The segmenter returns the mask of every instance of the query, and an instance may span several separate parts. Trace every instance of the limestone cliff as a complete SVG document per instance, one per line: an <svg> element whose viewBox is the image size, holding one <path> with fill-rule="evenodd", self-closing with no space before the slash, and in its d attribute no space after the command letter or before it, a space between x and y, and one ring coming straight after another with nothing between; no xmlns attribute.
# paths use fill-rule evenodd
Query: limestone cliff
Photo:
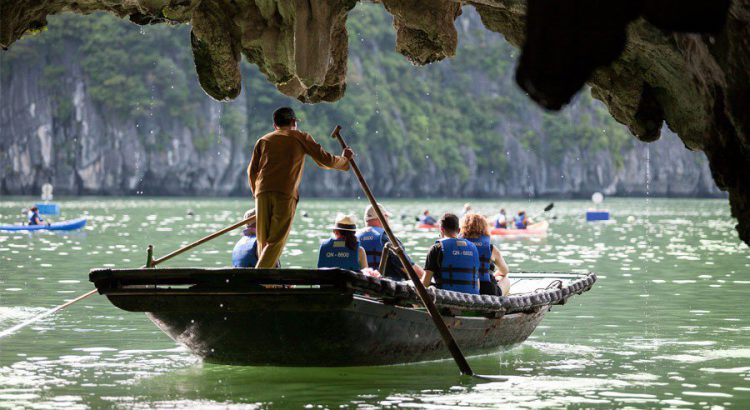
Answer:
<svg viewBox="0 0 750 410"><path fill-rule="evenodd" d="M729 192L733 215L738 218L740 237L750 244L750 120L746 114L750 103L750 0L665 0L643 1L621 0L569 0L561 3L538 0L473 0L466 2L476 7L488 28L506 36L511 42L524 48L516 77L521 87L539 104L557 110L589 81L595 97L605 102L613 116L643 141L657 140L664 123L677 132L687 148L706 152L716 185ZM126 2L41 0L37 2L0 0L0 46L8 47L25 33L44 29L48 15L69 11L85 14L101 9L140 24L191 22L191 42L198 76L205 91L218 100L237 98L241 88L240 55L254 63L281 92L306 102L333 101L343 97L348 49L345 20L355 0L312 2L297 0L135 0ZM396 48L415 64L426 64L455 54L457 31L451 22L460 12L454 1L444 0L395 0L382 2L394 16L394 27L398 34Z"/></svg>
<svg viewBox="0 0 750 410"><path fill-rule="evenodd" d="M377 194L390 196L525 197L545 195L586 196L596 190L612 195L718 196L703 154L686 151L674 134L650 146L632 139L601 110L601 105L584 94L561 117L551 117L535 107L513 88L511 75L499 82L490 80L491 73L512 73L512 56L506 56L506 72L477 57L489 46L513 52L500 36L483 30L478 14L469 8L459 19L457 36L463 43L465 53L421 70L417 86L416 91L386 86L397 81L409 64L398 64L391 73L388 68L399 61L386 47L401 37L390 34L388 19L377 6L367 6L353 14L369 29L354 24L351 31L357 38L351 48L351 90L340 104L299 107L300 114L312 120L301 124L331 149L336 146L325 138L334 121L367 122L366 128L346 123L344 132L361 154L361 164ZM0 108L0 194L37 194L43 182L53 182L58 194L227 195L249 193L244 172L254 140L268 130L269 113L278 105L293 103L275 94L269 84L253 79L253 98L245 91L232 103L218 103L202 94L193 79L184 48L173 47L189 34L182 28L140 34L134 25L114 25L104 15L86 28L81 17L55 20L50 36L25 40L1 57L5 71L0 80L0 100L9 102ZM321 171L310 165L302 194L322 196L358 196L359 190L350 174ZM130 56L116 63L135 65L133 78L147 83L143 90L134 87L129 77L102 91L96 81L110 82L129 72L124 67L105 65L116 61L117 55L97 51L102 43L130 36L143 45L144 64ZM491 122L474 129L441 117L455 111L458 116L476 122L481 108L497 106ZM501 139L491 147L479 139L452 152L448 144L455 143L456 133L467 143L474 133L488 133L487 140ZM78 33L94 33L103 25L116 32L92 41L82 41ZM247 65L241 69L247 78L258 77L258 70ZM587 120L591 123L559 136L552 135ZM364 108L379 91L383 103ZM170 94L177 88L188 90L180 100ZM145 49L154 50L159 57L154 66ZM383 136L383 142L373 138L365 132ZM426 98L422 88L435 100L413 101ZM579 135L579 141L568 141L568 135ZM468 74L468 79L459 79L459 71ZM482 102L476 106L464 105L474 100ZM416 135L427 132L428 142ZM623 135L606 137L607 132ZM448 111L435 111L437 105Z"/></svg>

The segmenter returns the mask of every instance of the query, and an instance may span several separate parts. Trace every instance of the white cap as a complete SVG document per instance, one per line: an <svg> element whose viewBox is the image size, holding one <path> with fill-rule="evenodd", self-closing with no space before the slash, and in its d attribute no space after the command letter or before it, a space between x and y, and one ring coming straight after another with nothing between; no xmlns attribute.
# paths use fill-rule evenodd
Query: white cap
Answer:
<svg viewBox="0 0 750 410"><path fill-rule="evenodd" d="M247 219L256 214L256 210L255 209L251 209L244 213L243 219ZM248 223L248 226L255 226L256 224L256 222L254 221L250 223Z"/></svg>
<svg viewBox="0 0 750 410"><path fill-rule="evenodd" d="M364 220L367 221L375 219L378 219L377 214L373 206L372 205L368 205L365 210L364 215ZM384 208L381 204L377 204L381 212L387 217L391 217L392 215L391 213Z"/></svg>

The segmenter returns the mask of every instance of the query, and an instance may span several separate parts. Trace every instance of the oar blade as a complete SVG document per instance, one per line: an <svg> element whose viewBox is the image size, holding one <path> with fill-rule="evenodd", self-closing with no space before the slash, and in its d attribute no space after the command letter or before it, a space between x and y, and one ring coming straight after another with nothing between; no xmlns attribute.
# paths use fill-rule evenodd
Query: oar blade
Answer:
<svg viewBox="0 0 750 410"><path fill-rule="evenodd" d="M485 381L500 382L505 382L509 381L509 378L505 376L495 375L483 375L475 374L470 377Z"/></svg>
<svg viewBox="0 0 750 410"><path fill-rule="evenodd" d="M548 212L550 210L554 207L554 203L552 203L548 204L544 209L544 212Z"/></svg>

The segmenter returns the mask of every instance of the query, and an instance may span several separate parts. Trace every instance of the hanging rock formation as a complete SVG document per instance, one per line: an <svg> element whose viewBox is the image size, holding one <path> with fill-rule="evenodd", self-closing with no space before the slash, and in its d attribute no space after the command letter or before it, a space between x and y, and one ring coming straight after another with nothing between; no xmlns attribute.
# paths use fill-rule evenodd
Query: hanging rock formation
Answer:
<svg viewBox="0 0 750 410"><path fill-rule="evenodd" d="M586 82L592 86L593 94L607 104L612 115L644 142L658 139L663 122L676 131L688 149L705 151L717 186L729 192L732 214L739 220L738 231L745 243L750 243L750 116L750 0L639 0L572 0L553 2L538 0L470 0L488 29L501 33L523 50L517 73L518 84L539 104L550 109L560 109ZM36 2L0 0L0 46L7 48L24 34L45 29L47 15L69 11L85 14L103 10L140 24L169 23L190 23L196 69L203 89L217 100L235 99L241 88L239 61L241 54L256 65L281 92L305 102L336 101L344 94L347 57L346 16L357 0L304 1L300 0L132 0L127 2L42 0ZM455 55L457 36L452 22L460 13L460 3L446 0L383 0L383 5L393 15L397 39L396 49L415 64L425 64Z"/></svg>

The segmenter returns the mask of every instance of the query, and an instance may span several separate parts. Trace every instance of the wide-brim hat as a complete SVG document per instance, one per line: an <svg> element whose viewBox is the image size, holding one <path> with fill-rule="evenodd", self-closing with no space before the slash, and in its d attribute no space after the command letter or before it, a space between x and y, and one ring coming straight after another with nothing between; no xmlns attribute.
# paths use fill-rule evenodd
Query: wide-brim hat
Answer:
<svg viewBox="0 0 750 410"><path fill-rule="evenodd" d="M374 207L371 204L366 207L364 214L364 220L367 221L375 219L378 219L377 214ZM391 213L384 207L380 204L378 203L377 205L384 216L388 217L392 217L392 213Z"/></svg>
<svg viewBox="0 0 750 410"><path fill-rule="evenodd" d="M353 216L350 215L338 214L335 221L334 225L328 227L331 229L336 230L352 231L356 231L357 229L356 223Z"/></svg>

